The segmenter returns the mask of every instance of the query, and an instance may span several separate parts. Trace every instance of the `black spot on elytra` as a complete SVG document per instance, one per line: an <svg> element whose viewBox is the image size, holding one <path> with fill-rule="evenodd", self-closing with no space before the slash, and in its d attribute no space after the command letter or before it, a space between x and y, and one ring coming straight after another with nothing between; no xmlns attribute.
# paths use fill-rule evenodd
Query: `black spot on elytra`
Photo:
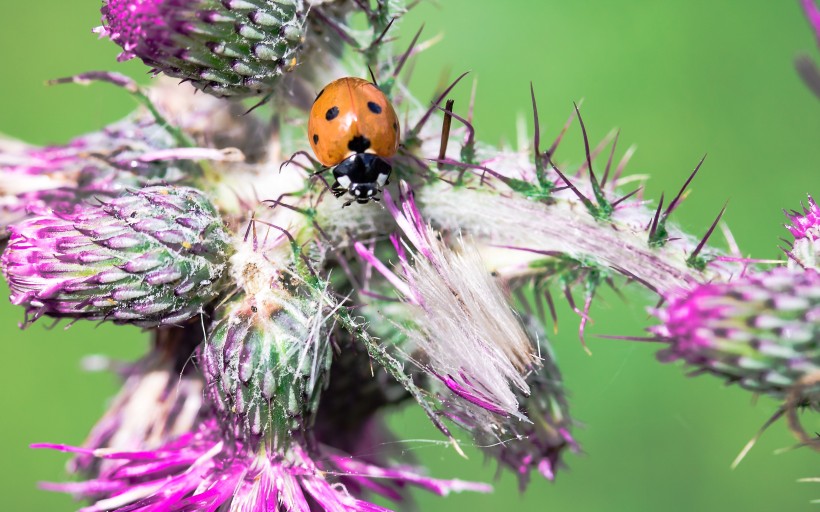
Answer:
<svg viewBox="0 0 820 512"><path fill-rule="evenodd" d="M371 143L369 139L361 135L354 136L349 142L348 147L349 149L357 153L363 153L370 147Z"/></svg>
<svg viewBox="0 0 820 512"><path fill-rule="evenodd" d="M312 138L315 145L316 144L317 144L319 140L319 138L318 134L314 134Z"/></svg>
<svg viewBox="0 0 820 512"><path fill-rule="evenodd" d="M394 131L398 131L398 124L395 120L393 123L393 127Z"/></svg>
<svg viewBox="0 0 820 512"><path fill-rule="evenodd" d="M327 111L325 116L327 121L330 121L334 119L338 116L339 112L339 108L336 106L334 106L327 110Z"/></svg>
<svg viewBox="0 0 820 512"><path fill-rule="evenodd" d="M382 112L382 108L377 103L370 101L367 104L368 108L371 112L375 114L379 114Z"/></svg>

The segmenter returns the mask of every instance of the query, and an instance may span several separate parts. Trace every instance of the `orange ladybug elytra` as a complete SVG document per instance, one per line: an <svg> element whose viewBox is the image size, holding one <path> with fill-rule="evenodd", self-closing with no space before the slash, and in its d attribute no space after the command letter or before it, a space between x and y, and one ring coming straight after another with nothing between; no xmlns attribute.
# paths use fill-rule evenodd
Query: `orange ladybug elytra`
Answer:
<svg viewBox="0 0 820 512"><path fill-rule="evenodd" d="M398 118L393 107L385 95L375 84L361 78L345 77L331 82L317 95L310 112L308 127L309 142L316 157L324 166L333 167L335 181L331 189L336 197L348 193L354 197L345 206L353 202L366 203L370 200L378 200L377 195L387 183L392 169L388 159L396 153L399 145L400 133Z"/></svg>

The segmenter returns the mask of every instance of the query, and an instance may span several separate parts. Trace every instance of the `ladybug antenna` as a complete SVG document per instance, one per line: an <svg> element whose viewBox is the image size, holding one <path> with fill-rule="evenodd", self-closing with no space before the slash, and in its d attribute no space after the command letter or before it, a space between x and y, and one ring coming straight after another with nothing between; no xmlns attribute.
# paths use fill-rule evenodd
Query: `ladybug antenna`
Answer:
<svg viewBox="0 0 820 512"><path fill-rule="evenodd" d="M368 66L368 70L373 84L377 86L375 87L379 87L379 85L374 73L369 64Z"/></svg>

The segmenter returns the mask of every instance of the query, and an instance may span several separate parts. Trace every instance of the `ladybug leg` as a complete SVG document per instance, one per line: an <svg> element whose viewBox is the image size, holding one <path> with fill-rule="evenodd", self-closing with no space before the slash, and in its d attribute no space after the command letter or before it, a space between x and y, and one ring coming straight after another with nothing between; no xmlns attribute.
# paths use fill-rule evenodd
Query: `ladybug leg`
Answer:
<svg viewBox="0 0 820 512"><path fill-rule="evenodd" d="M312 165L313 169L322 169L313 174L324 172L329 168L325 167L319 162L311 155L305 151L297 151L287 160L283 162L280 166L280 173L284 167L292 163L307 170L308 167L295 161L296 156L302 156L306 158Z"/></svg>
<svg viewBox="0 0 820 512"><path fill-rule="evenodd" d="M332 186L331 189L332 194L336 197L340 197L345 194L348 190L341 186L338 181L335 181Z"/></svg>
<svg viewBox="0 0 820 512"><path fill-rule="evenodd" d="M350 199L343 204L342 208L344 208L351 205L357 199Z"/></svg>

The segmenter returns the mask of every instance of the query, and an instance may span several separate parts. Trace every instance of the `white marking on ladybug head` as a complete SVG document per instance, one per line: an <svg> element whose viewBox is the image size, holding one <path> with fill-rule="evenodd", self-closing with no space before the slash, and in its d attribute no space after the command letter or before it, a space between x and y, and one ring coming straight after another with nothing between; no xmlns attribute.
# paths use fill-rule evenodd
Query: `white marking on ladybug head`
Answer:
<svg viewBox="0 0 820 512"><path fill-rule="evenodd" d="M377 178L377 183L380 188L385 186L386 183L388 179L388 175L383 173L380 173Z"/></svg>
<svg viewBox="0 0 820 512"><path fill-rule="evenodd" d="M351 185L351 179L347 176L338 176L337 180L340 186L344 188L349 189Z"/></svg>
<svg viewBox="0 0 820 512"><path fill-rule="evenodd" d="M357 197L361 196L361 189L357 188L352 191L355 196Z"/></svg>

